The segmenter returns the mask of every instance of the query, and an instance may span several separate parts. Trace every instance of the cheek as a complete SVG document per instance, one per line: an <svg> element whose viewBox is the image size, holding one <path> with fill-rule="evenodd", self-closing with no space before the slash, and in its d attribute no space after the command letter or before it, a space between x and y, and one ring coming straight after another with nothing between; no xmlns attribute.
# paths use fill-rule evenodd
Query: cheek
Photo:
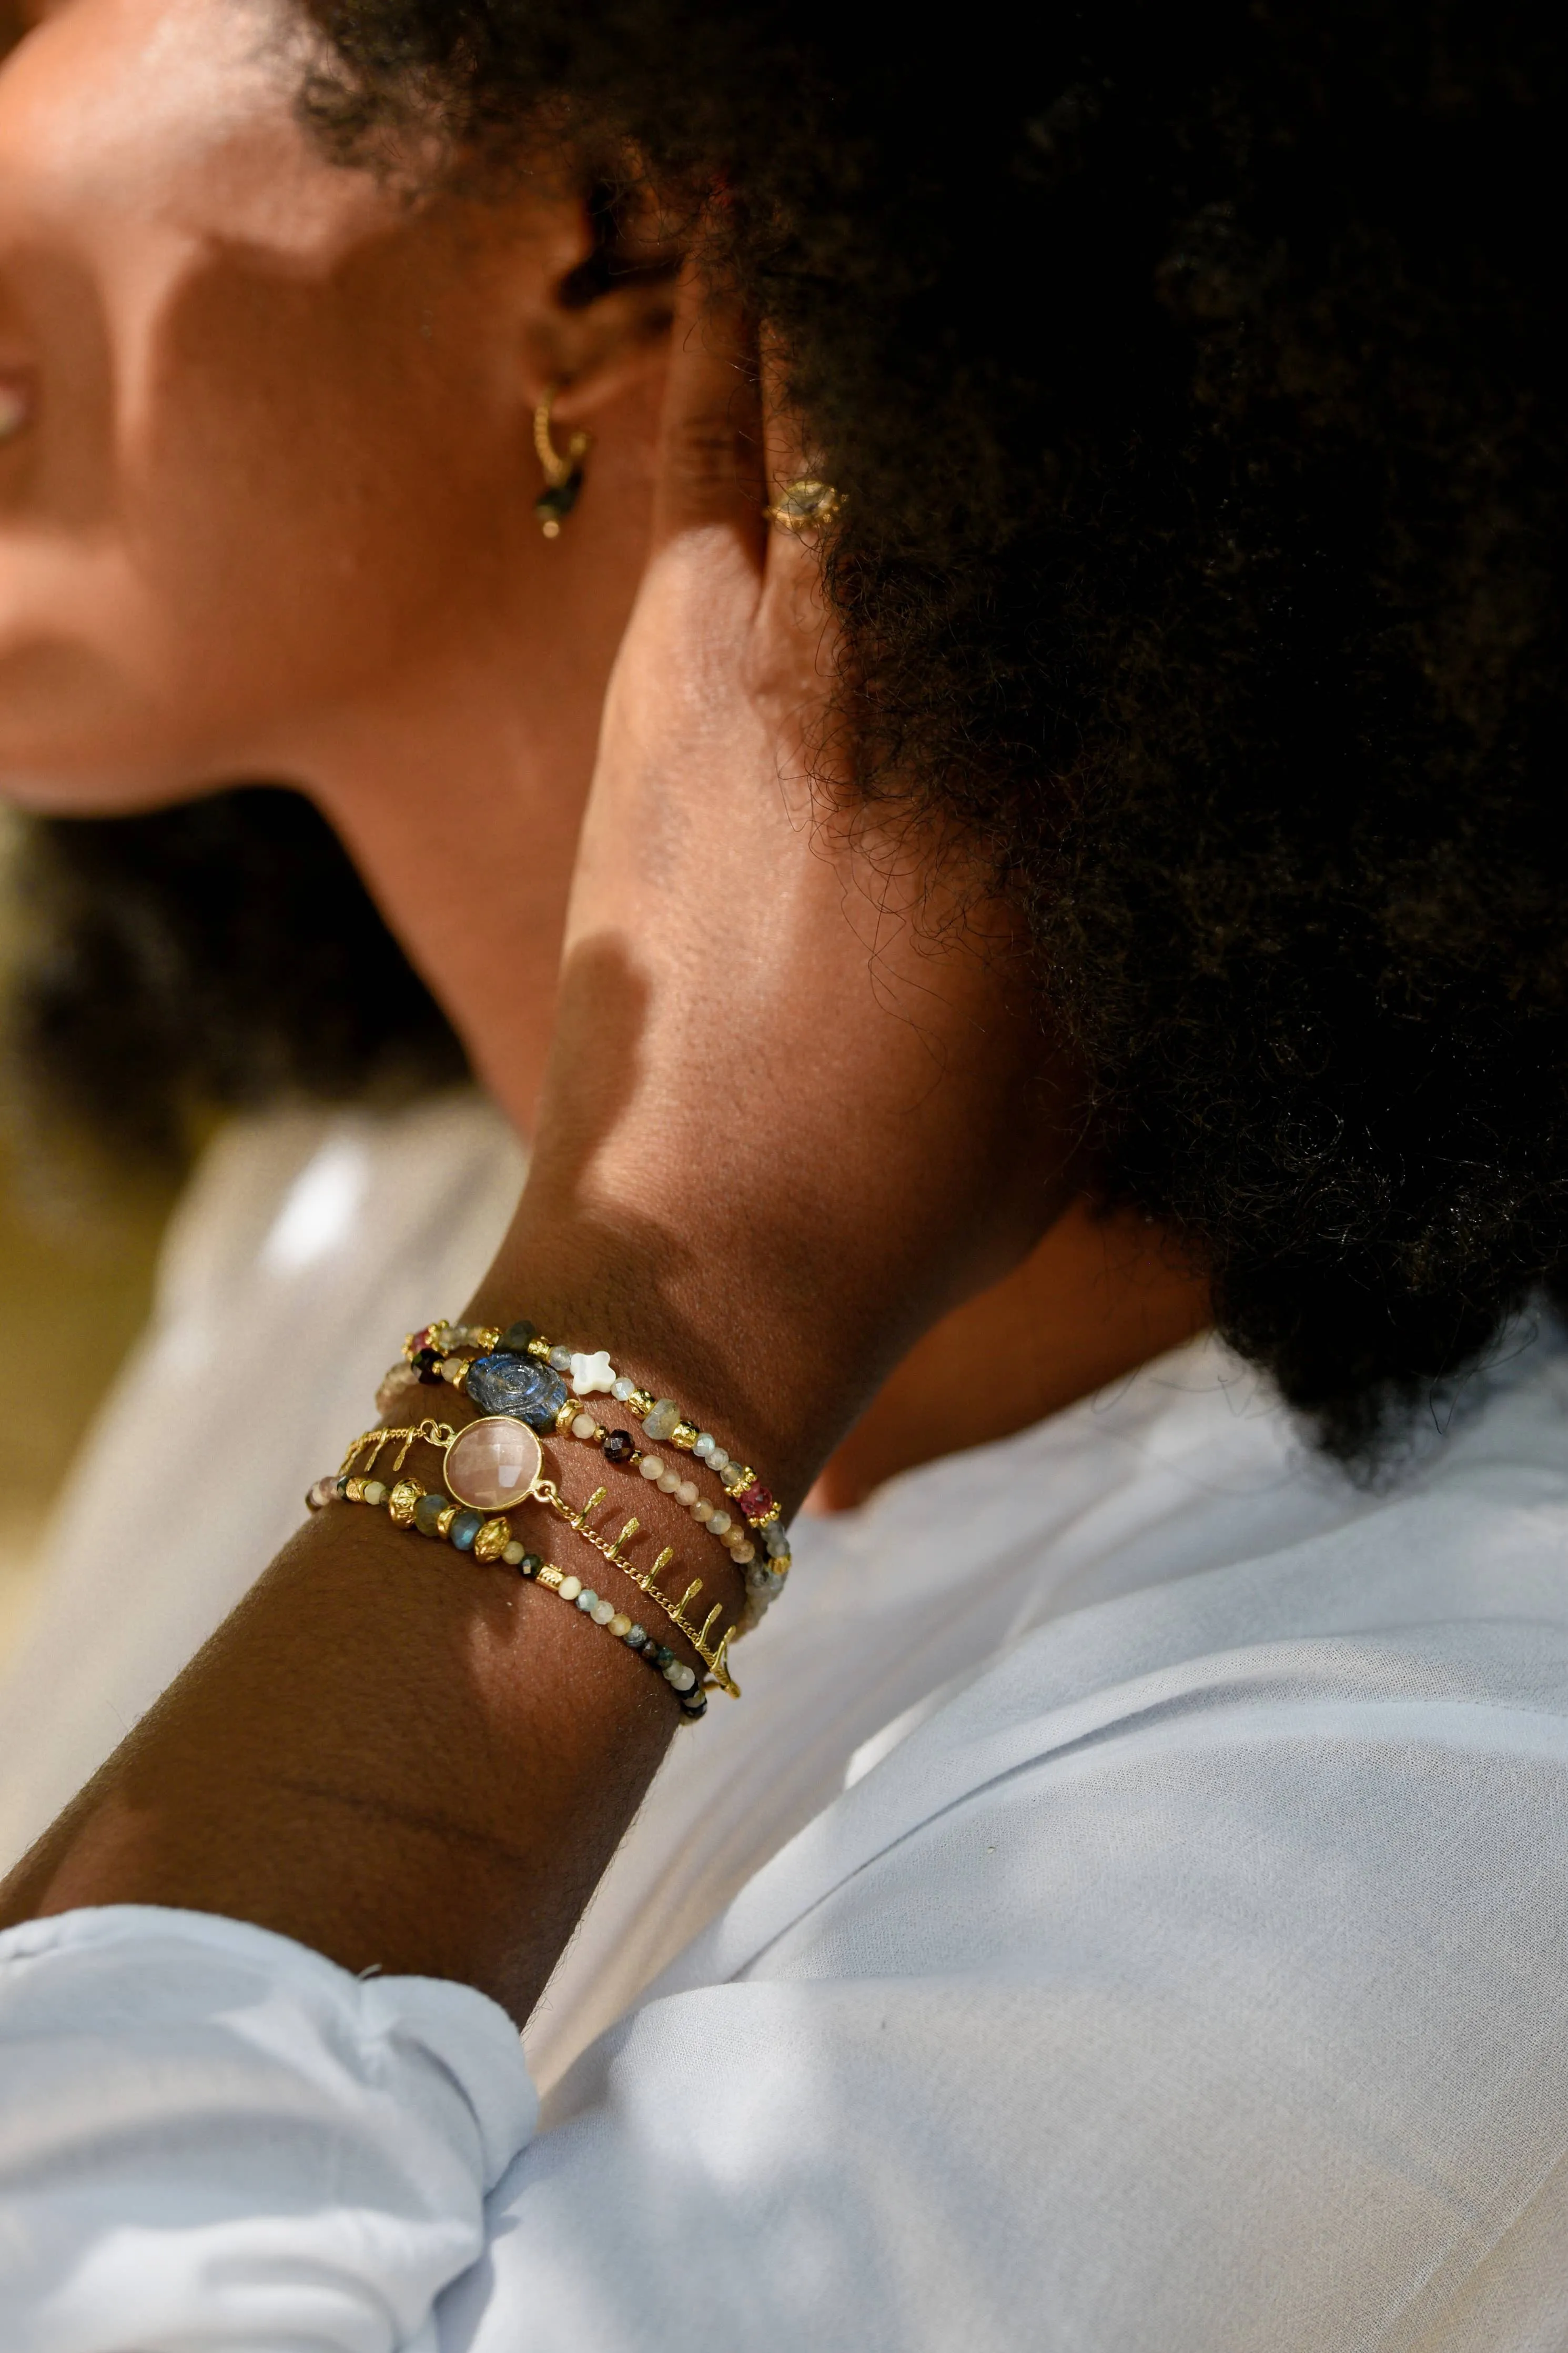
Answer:
<svg viewBox="0 0 1568 2353"><path fill-rule="evenodd" d="M352 692L430 649L472 609L486 565L483 507L471 484L471 419L443 407L416 373L405 376L374 332L357 333L352 309L338 317L321 290L237 279L232 269L188 289L163 342L156 381L125 454L128 539L152 607L161 616L168 670L205 704L252 714Z"/></svg>

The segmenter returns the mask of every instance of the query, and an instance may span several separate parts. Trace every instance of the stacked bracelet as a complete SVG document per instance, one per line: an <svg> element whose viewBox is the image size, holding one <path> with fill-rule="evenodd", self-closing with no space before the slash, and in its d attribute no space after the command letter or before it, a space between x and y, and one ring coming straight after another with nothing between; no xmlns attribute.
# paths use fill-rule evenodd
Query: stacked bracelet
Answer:
<svg viewBox="0 0 1568 2353"><path fill-rule="evenodd" d="M629 1518L612 1540L588 1524L607 1493L601 1486L580 1509L570 1504L544 1472L543 1452L536 1433L511 1417L491 1416L458 1429L428 1419L408 1428L374 1430L357 1437L345 1452L338 1481L384 1485L374 1476L383 1450L396 1443L392 1495L406 1498L410 1514L426 1492L400 1475L413 1444L422 1441L441 1451L447 1495L426 1500L426 1516L449 1514L439 1532L482 1560L508 1559L507 1546L516 1541L504 1513L530 1499L542 1504L643 1592L691 1643L716 1685L733 1697L741 1695L728 1667L728 1647L737 1630L719 1630L724 1605L715 1602L700 1626L686 1614L704 1588L701 1577L692 1579L678 1600L658 1582L675 1556L667 1546L646 1571L624 1556L623 1548L641 1529L637 1517ZM325 1481L317 1482L306 1498L311 1509L331 1499ZM353 1501L345 1482L331 1489Z"/></svg>
<svg viewBox="0 0 1568 2353"><path fill-rule="evenodd" d="M394 1522L427 1536L450 1542L456 1548L515 1567L521 1577L555 1593L650 1666L675 1691L684 1720L696 1721L707 1713L707 1699L694 1671L637 1624L573 1576L525 1549L503 1522L484 1522L482 1514L426 1493L411 1481L400 1481L389 1488L383 1481L349 1474L317 1481L307 1495L308 1507L317 1511L334 1499L387 1508ZM498 1526L506 1529L507 1540L498 1552L491 1544L481 1549L479 1539Z"/></svg>
<svg viewBox="0 0 1568 2353"><path fill-rule="evenodd" d="M571 1433L602 1445L607 1459L637 1467L724 1543L744 1573L748 1598L739 1631L754 1625L784 1585L792 1552L774 1499L749 1466L732 1460L713 1436L686 1419L673 1398L658 1398L613 1368L607 1352L579 1353L549 1342L526 1320L505 1329L436 1323L408 1336L404 1346L405 1366L390 1371L381 1391L388 1405L413 1384L448 1383L466 1394L487 1414L514 1414L537 1430ZM680 1472L638 1449L627 1430L604 1430L592 1415L571 1401L605 1391L642 1422L644 1439L690 1454L714 1471L743 1525L738 1526L722 1506L710 1506ZM763 1546L758 1559L752 1533Z"/></svg>

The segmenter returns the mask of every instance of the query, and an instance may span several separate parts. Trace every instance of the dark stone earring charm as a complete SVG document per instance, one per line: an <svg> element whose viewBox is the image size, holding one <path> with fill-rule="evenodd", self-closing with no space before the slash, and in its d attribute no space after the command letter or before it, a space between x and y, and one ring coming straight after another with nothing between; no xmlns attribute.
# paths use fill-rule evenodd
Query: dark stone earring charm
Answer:
<svg viewBox="0 0 1568 2353"><path fill-rule="evenodd" d="M541 524L543 535L550 540L559 536L562 523L577 501L584 480L583 468L577 467L560 482L546 488L535 501L534 512Z"/></svg>

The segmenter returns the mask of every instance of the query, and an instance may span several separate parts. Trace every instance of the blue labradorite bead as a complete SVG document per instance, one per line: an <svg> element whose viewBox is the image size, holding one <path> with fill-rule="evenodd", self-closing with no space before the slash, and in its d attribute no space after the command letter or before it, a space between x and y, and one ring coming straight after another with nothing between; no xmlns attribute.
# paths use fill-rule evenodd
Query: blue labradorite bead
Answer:
<svg viewBox="0 0 1568 2353"><path fill-rule="evenodd" d="M427 1493L420 1496L415 1506L414 1525L422 1535L434 1537L438 1535L438 1522L443 1512L449 1506L446 1495Z"/></svg>
<svg viewBox="0 0 1568 2353"><path fill-rule="evenodd" d="M475 1539L484 1523L485 1515L477 1510L465 1509L458 1512L451 1524L448 1533L449 1540L456 1549L466 1552L471 1549Z"/></svg>
<svg viewBox="0 0 1568 2353"><path fill-rule="evenodd" d="M556 1414L568 1397L566 1383L540 1359L506 1353L496 1353L480 1356L471 1364L466 1386L467 1394L485 1414L506 1415L520 1419L539 1432L552 1430Z"/></svg>
<svg viewBox="0 0 1568 2353"><path fill-rule="evenodd" d="M537 1328L527 1319L520 1319L506 1329L498 1344L500 1349L509 1353L522 1354L526 1352L530 1342L538 1337Z"/></svg>

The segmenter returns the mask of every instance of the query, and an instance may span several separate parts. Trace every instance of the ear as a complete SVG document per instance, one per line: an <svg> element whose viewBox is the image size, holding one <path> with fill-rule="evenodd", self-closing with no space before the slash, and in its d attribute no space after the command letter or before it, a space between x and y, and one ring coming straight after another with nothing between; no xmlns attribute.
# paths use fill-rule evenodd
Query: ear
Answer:
<svg viewBox="0 0 1568 2353"><path fill-rule="evenodd" d="M552 385L559 387L554 412L563 425L584 423L636 380L663 365L682 252L644 185L597 179L577 201L572 258L551 280L542 309L527 323L524 355L530 397L537 401Z"/></svg>

